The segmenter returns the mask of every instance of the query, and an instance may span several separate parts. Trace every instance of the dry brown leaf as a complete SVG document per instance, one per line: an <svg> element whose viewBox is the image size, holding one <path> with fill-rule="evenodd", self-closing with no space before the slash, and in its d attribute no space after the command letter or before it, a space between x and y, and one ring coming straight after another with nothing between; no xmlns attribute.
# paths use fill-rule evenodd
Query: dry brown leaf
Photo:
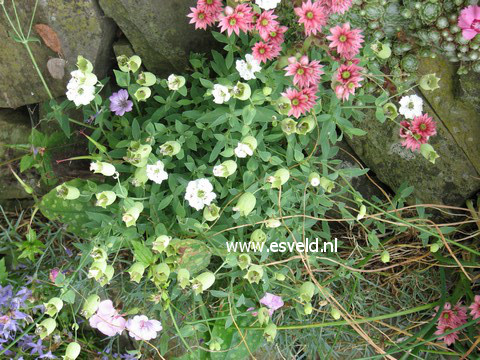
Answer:
<svg viewBox="0 0 480 360"><path fill-rule="evenodd" d="M56 32L49 26L45 24L37 24L34 26L35 30L42 39L46 46L58 54L62 54L62 49L60 40Z"/></svg>

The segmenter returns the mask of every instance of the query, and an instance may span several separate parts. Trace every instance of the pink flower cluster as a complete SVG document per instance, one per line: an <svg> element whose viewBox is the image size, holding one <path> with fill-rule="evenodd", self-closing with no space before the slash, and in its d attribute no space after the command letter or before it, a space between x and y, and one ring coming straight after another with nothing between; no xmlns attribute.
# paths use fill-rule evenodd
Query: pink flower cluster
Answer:
<svg viewBox="0 0 480 360"><path fill-rule="evenodd" d="M344 101L349 99L349 96L354 94L356 89L361 86L360 83L363 79L361 75L362 67L358 66L358 59L351 60L353 61L348 61L340 66L336 72L336 75L334 79L335 87L335 92L338 98Z"/></svg>
<svg viewBox="0 0 480 360"><path fill-rule="evenodd" d="M125 330L127 330L132 338L139 340L148 341L157 337L157 332L161 331L162 329L161 323L157 320L150 320L144 315L135 316L127 321L114 307L111 300L105 300L100 302L97 311L89 320L90 326L98 330L105 335L110 336L114 336L120 334Z"/></svg>
<svg viewBox="0 0 480 360"><path fill-rule="evenodd" d="M447 332L463 325L467 322L467 308L460 302L456 304L453 308L451 304L446 302L437 323L437 328L436 335L442 335L439 339L444 341L445 345L450 345L459 339L459 335L460 331L455 331L449 334L444 334ZM480 318L480 295L475 295L473 303L469 307L471 316L475 320ZM437 307L434 309L438 312L439 308Z"/></svg>
<svg viewBox="0 0 480 360"><path fill-rule="evenodd" d="M462 36L467 40L471 40L477 36L480 32L480 6L476 5L472 5L462 9L458 21L458 25L462 30Z"/></svg>
<svg viewBox="0 0 480 360"><path fill-rule="evenodd" d="M423 115L415 117L411 122L406 120L400 122L401 127L400 132L400 136L404 139L401 144L405 147L413 151L420 149L421 145L427 143L430 137L436 135L436 122L427 114L423 114Z"/></svg>

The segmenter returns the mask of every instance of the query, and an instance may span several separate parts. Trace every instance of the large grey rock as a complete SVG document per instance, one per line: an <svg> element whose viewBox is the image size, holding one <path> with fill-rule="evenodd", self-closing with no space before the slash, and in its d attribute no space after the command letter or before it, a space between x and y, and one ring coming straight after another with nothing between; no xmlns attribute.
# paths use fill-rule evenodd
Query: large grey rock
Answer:
<svg viewBox="0 0 480 360"><path fill-rule="evenodd" d="M191 51L198 52L209 50L214 42L209 33L201 30L195 30L193 25L190 25L187 16L190 7L195 6L195 0L144 0L140 1L134 0L99 0L100 4L106 15L112 18L119 26L132 45L134 50L142 59L147 69L161 76L165 76L174 71L181 72L188 66L188 56Z"/></svg>
<svg viewBox="0 0 480 360"><path fill-rule="evenodd" d="M33 24L44 24L49 26L57 35L61 43L61 53L57 54L46 46L44 42L31 42L30 45L35 58L54 96L65 94L65 86L69 78L69 72L74 70L77 56L82 55L92 61L95 67L95 72L100 78L105 76L111 59L111 48L116 26L110 19L106 18L95 0L40 0ZM2 44L0 54L0 107L9 107L13 108L46 100L48 96L23 45L15 41L8 35L12 33L4 14L0 10L0 43ZM65 76L60 79L54 79L47 69L47 63L49 59L60 57L66 60L66 67ZM17 9L26 33L35 0L24 0L17 3ZM13 11L10 0L5 2L8 11L13 18ZM33 29L31 36L40 37Z"/></svg>
<svg viewBox="0 0 480 360"><path fill-rule="evenodd" d="M455 205L461 205L480 188L479 174L464 148L456 140L443 119L438 116L426 102L423 110L433 116L437 123L437 135L431 138L430 142L440 156L433 165L418 152L413 152L401 146L398 126L392 122L378 123L373 113L368 113L363 121L354 121L355 126L367 131L367 135L347 140L356 153L381 181L395 190L404 182L415 187L413 195L424 203ZM469 137L469 124L461 124L463 136Z"/></svg>

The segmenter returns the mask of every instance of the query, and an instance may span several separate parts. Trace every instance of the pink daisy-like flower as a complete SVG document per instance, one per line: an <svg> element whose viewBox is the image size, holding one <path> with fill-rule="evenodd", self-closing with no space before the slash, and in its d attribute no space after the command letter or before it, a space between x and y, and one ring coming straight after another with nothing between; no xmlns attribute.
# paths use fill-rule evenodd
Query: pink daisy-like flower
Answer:
<svg viewBox="0 0 480 360"><path fill-rule="evenodd" d="M469 307L470 311L470 315L474 318L472 319L476 319L480 318L480 295L475 295L474 300L474 301Z"/></svg>
<svg viewBox="0 0 480 360"><path fill-rule="evenodd" d="M190 7L191 13L186 16L191 18L191 19L189 23L191 24L195 24L195 29L201 29L206 30L208 26L212 25L215 21L215 19L212 15L212 14L203 9L191 7L191 9Z"/></svg>
<svg viewBox="0 0 480 360"><path fill-rule="evenodd" d="M245 3L238 5L235 9L235 13L241 18L240 25L240 30L246 32L251 31L254 27L255 24L254 19L254 12L251 6Z"/></svg>
<svg viewBox="0 0 480 360"><path fill-rule="evenodd" d="M427 143L427 139L418 134L415 134L411 132L410 132L406 134L405 140L402 141L401 145L413 151L420 149L421 145L425 143Z"/></svg>
<svg viewBox="0 0 480 360"><path fill-rule="evenodd" d="M341 26L337 26L330 28L331 35L326 38L332 42L329 45L330 48L335 48L338 53L343 57L347 59L351 59L358 54L361 47L361 45L364 41L363 36L360 29L350 29L350 23L345 23Z"/></svg>
<svg viewBox="0 0 480 360"><path fill-rule="evenodd" d="M326 0L328 9L329 9L331 13L335 13L342 14L349 10L352 5L353 0Z"/></svg>
<svg viewBox="0 0 480 360"><path fill-rule="evenodd" d="M306 113L310 109L308 105L308 99L306 95L301 91L299 91L293 88L288 88L282 95L289 99L291 104L291 108L287 116L293 116L297 118Z"/></svg>
<svg viewBox="0 0 480 360"><path fill-rule="evenodd" d="M284 35L285 33L288 29L288 27L279 25L277 27L266 36L262 36L262 39L268 43L281 45L284 41Z"/></svg>
<svg viewBox="0 0 480 360"><path fill-rule="evenodd" d="M273 14L273 10L269 10L271 11L265 11L261 13L257 20L256 25L256 29L259 33L263 40L266 37L278 27L279 23L275 19L279 16L277 16Z"/></svg>
<svg viewBox="0 0 480 360"><path fill-rule="evenodd" d="M436 123L432 118L427 115L429 114L423 114L423 115L415 117L412 122L412 124L411 128L412 132L419 134L423 137L430 138L428 137L436 135Z"/></svg>
<svg viewBox="0 0 480 360"><path fill-rule="evenodd" d="M310 62L309 61L307 56L302 56L299 61L294 57L289 58L288 60L290 64L285 68L286 76L294 76L293 82L295 86L296 85L302 88L307 87L318 84L320 77L323 73L322 68L323 67L318 61L314 61Z"/></svg>
<svg viewBox="0 0 480 360"><path fill-rule="evenodd" d="M222 11L223 3L222 5L222 0L198 0L197 3L197 8L201 9L211 14L217 15Z"/></svg>
<svg viewBox="0 0 480 360"><path fill-rule="evenodd" d="M447 302L444 307L438 320L438 325L447 326L452 327L450 328L455 328L464 324L467 319L466 308L459 303L458 303L452 308L451 304ZM435 310L437 311L440 309L436 306Z"/></svg>
<svg viewBox="0 0 480 360"><path fill-rule="evenodd" d="M349 96L354 94L356 89L361 86L360 83L363 79L361 73L362 68L358 66L353 62L349 62L348 64L342 64L338 69L336 73L336 79L337 84L335 88L335 92L338 98L344 101L349 99Z"/></svg>
<svg viewBox="0 0 480 360"><path fill-rule="evenodd" d="M459 339L458 335L460 331L455 331L455 332L445 335L439 338L439 340L443 340L444 342L447 346L451 345L456 342L455 341ZM455 328L456 327L451 327L447 325L437 325L437 331L433 334L438 335L442 335L446 332Z"/></svg>
<svg viewBox="0 0 480 360"><path fill-rule="evenodd" d="M462 30L462 35L466 40L470 40L474 38L480 31L480 6L476 5L472 5L462 9L462 10L458 19L458 25Z"/></svg>
<svg viewBox="0 0 480 360"><path fill-rule="evenodd" d="M302 3L302 6L294 9L295 12L299 18L299 23L304 25L304 29L307 36L312 34L315 35L321 32L321 28L327 24L328 18L328 13L325 8L321 6L320 2L313 2L310 0Z"/></svg>
<svg viewBox="0 0 480 360"><path fill-rule="evenodd" d="M260 41L256 43L255 44L252 49L252 54L254 58L258 61L266 63L269 60L274 58L273 54L274 54L273 50L272 45Z"/></svg>
<svg viewBox="0 0 480 360"><path fill-rule="evenodd" d="M411 128L411 123L408 121L404 121L406 120L400 122L400 124L401 126L399 134L401 138L407 138L409 133L411 133L410 126Z"/></svg>
<svg viewBox="0 0 480 360"><path fill-rule="evenodd" d="M225 14L221 15L219 25L221 33L227 31L229 37L233 33L239 35L241 28L245 26L244 19L242 15L234 11L231 7L227 6L225 9Z"/></svg>
<svg viewBox="0 0 480 360"><path fill-rule="evenodd" d="M318 97L316 94L318 90L318 88L316 84L309 87L304 87L301 91L307 98L306 102L308 110L312 108L316 105L316 101Z"/></svg>

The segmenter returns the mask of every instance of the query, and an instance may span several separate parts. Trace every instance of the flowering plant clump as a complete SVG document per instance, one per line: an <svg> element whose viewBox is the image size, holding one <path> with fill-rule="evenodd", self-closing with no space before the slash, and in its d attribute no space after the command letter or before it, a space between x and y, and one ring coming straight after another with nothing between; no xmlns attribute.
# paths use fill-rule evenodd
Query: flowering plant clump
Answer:
<svg viewBox="0 0 480 360"><path fill-rule="evenodd" d="M144 69L140 56L118 56L113 81L98 81L91 63L80 55L67 89L67 102L51 105L55 118L64 119L63 113L74 110L82 114L86 129L81 132L88 143L89 153L69 160L89 160L90 178L70 180L56 187L39 201L38 206L46 217L64 222L68 230L85 240L73 243L79 256L50 269L48 277L59 294L46 301L44 318L36 324L39 340L50 339L62 332L66 313L69 309L84 327L109 341L108 351L121 336L127 336L135 348L131 356L167 357L170 339L178 339L181 347L193 357L216 358L221 353L230 358L248 358L265 343L276 343L290 321L307 322L320 314L330 322L343 318L378 354L386 354L362 329L335 296L341 282L361 275L365 261L372 259L386 265L394 259L385 246L388 239L411 225L396 214L412 191L402 187L394 200L366 199L351 185L351 179L368 173L368 169L341 166L337 156L342 138L366 135L364 131L354 126L353 120L374 121L379 126L390 120L400 128L398 142L432 162L439 156L428 141L437 134L437 123L423 108L423 99L416 94L402 95L420 86L423 90L436 91L440 79L433 74L425 75L418 84L394 94L380 86L369 92L365 84L385 84L385 75L371 63L390 54L375 47L361 29L346 19L354 1L298 1L293 13L303 36L300 43L286 44L289 32L277 10L282 2L275 0L241 1L199 0L186 16L194 28L210 32L223 47L222 53L213 49L210 57L193 53L190 57L191 73L160 78ZM363 230L367 252L356 265L354 257L344 260L332 250L316 255L292 247L292 254L269 252L267 248L249 253L229 248L232 242L248 245L271 244L280 239L291 245L305 245L307 239L333 240L332 215ZM415 228L423 237L423 246L438 252L443 236L417 224ZM87 345L74 341L66 347L65 359L74 359L84 352ZM440 331L462 323L441 323ZM362 109L374 109L367 119ZM478 307L472 306L472 315L478 317ZM324 265L334 270L325 276ZM395 228L387 232L385 223Z"/></svg>

